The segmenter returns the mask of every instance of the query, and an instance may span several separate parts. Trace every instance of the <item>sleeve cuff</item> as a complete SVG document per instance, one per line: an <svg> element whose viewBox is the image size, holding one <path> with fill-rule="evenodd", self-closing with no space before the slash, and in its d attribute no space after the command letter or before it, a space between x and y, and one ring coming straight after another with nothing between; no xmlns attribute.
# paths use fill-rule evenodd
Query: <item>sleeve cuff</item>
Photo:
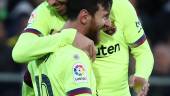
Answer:
<svg viewBox="0 0 170 96"><path fill-rule="evenodd" d="M67 95L70 96L76 96L82 94L92 94L91 89L86 87L82 87L82 88L73 89L73 90L67 92Z"/></svg>

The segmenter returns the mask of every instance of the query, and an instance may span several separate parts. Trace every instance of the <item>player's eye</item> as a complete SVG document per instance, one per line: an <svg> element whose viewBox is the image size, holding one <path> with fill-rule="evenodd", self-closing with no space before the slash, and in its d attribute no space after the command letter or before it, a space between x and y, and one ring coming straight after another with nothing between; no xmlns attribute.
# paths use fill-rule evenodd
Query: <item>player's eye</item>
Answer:
<svg viewBox="0 0 170 96"><path fill-rule="evenodd" d="M107 12L103 17L106 19L110 18L109 17L109 13Z"/></svg>

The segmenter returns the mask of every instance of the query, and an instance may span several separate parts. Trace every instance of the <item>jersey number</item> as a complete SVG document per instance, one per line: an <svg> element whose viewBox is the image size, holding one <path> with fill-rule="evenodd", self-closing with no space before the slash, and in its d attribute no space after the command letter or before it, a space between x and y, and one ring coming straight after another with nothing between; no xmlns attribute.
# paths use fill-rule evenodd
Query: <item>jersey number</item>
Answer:
<svg viewBox="0 0 170 96"><path fill-rule="evenodd" d="M50 81L48 77L44 74L41 74L41 83L38 81L40 81L38 76L35 76L36 85L37 85L38 96L44 96L43 93L44 93L42 89L43 88L45 88L47 96L54 96L53 93ZM40 87L41 89L41 94L40 91Z"/></svg>

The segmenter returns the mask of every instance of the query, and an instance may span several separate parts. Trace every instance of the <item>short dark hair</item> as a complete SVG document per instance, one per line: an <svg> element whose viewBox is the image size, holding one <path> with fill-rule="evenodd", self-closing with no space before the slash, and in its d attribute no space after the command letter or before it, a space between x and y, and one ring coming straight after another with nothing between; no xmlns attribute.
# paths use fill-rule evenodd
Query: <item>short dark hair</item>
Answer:
<svg viewBox="0 0 170 96"><path fill-rule="evenodd" d="M93 17L94 15L99 8L98 4L102 1L100 0L67 0L67 5L66 3L67 9L67 10L66 14L68 18L68 19L72 20L76 19L79 13L82 9L86 9Z"/></svg>
<svg viewBox="0 0 170 96"><path fill-rule="evenodd" d="M110 11L112 6L113 0L102 0L100 1L105 10Z"/></svg>

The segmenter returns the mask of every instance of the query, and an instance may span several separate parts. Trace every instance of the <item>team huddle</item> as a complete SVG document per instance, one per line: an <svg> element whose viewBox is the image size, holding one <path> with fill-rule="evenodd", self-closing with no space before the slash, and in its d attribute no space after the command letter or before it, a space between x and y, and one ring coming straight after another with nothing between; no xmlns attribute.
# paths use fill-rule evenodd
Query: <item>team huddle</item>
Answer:
<svg viewBox="0 0 170 96"><path fill-rule="evenodd" d="M147 92L149 88L149 84L148 81L153 68L153 56L146 37L135 10L131 3L127 0L46 0L39 5L32 13L28 22L27 26L24 31L20 36L13 50L12 57L17 62L24 63L28 63L24 78L22 89L22 96L131 96L129 86L133 87L138 96L147 96ZM136 62L135 73L128 77L129 58L129 54L132 54Z"/></svg>

